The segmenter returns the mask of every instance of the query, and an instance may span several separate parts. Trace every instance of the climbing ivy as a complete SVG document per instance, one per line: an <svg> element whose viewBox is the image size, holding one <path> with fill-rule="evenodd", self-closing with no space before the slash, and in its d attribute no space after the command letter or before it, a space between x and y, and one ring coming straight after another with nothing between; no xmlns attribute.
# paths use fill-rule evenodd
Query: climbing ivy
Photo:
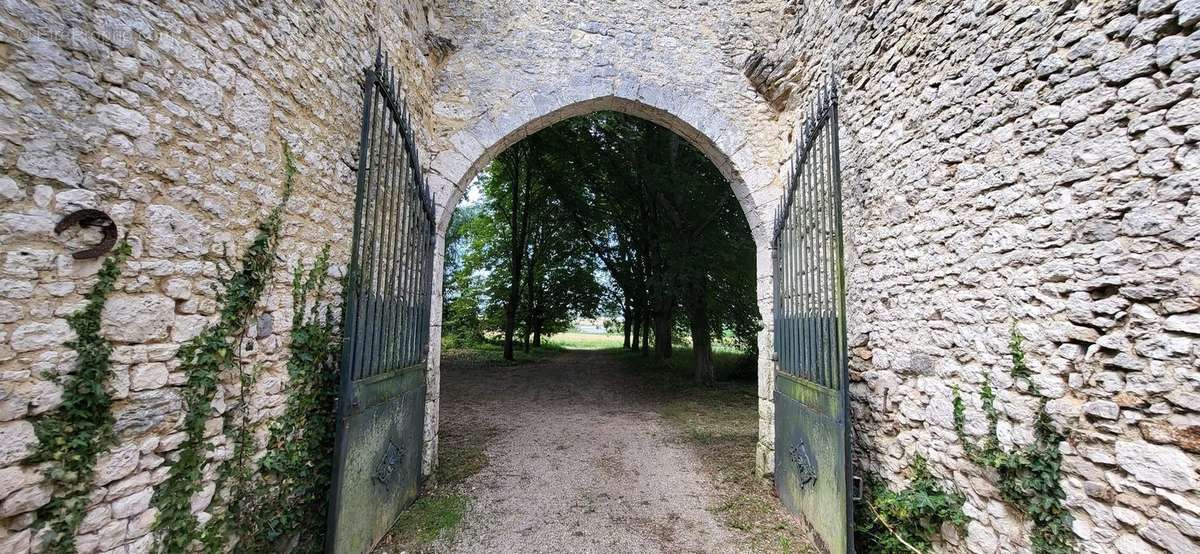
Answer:
<svg viewBox="0 0 1200 554"><path fill-rule="evenodd" d="M335 420L336 374L333 370L340 350L339 326L329 305L322 307L318 300L324 295L329 264L329 250L327 246L307 273L297 265L293 280L294 311L291 332L291 350L287 367L289 376L287 403L284 414L272 421L265 455L262 459L253 492L235 515L239 536L238 551L254 553L278 551L281 545L287 543L291 552L320 552L323 547L326 522L327 494L332 473Z"/></svg>
<svg viewBox="0 0 1200 554"><path fill-rule="evenodd" d="M68 324L78 337L67 344L79 354L77 368L63 383L62 403L57 409L35 420L35 432L39 442L28 463L50 463L47 479L54 491L53 498L37 512L38 523L48 525L49 529L44 548L48 553L74 553L74 535L86 512L93 478L94 465L99 453L114 443L113 425L114 419L110 411L111 399L104 387L110 375L111 344L100 335L101 312L108 296L114 291L123 266L131 251L129 241L122 239L110 256L106 258L98 274L97 283L87 295L84 307L67 318Z"/></svg>
<svg viewBox="0 0 1200 554"><path fill-rule="evenodd" d="M240 260L240 269L227 280L222 295L218 321L184 344L176 354L187 377L182 393L187 409L184 419L185 438L178 451L178 459L172 464L166 481L156 489L152 504L160 511L155 524L162 552L179 553L187 551L192 543L203 538L198 531L198 523L190 508L192 496L200 490L202 471L208 455L208 443L205 439L205 424L210 416L220 374L236 363L234 338L238 336L253 312L268 284L274 262L284 206L290 197L296 170L286 143L284 147L285 183L280 202L258 226L258 232Z"/></svg>
<svg viewBox="0 0 1200 554"><path fill-rule="evenodd" d="M221 552L228 541L235 538L238 552L318 552L322 550L325 527L326 495L332 470L334 432L335 380L334 366L340 346L338 330L331 308L318 303L325 293L330 251L326 246L308 271L297 265L293 277L293 316L288 370L289 376L287 403L284 414L272 421L264 456L255 472L249 458L253 448L254 427L250 421L247 394L257 380L261 366L238 364L241 393L237 405L226 412L225 425L232 442L232 454L218 472L217 491L228 490L224 497L224 506L213 510L214 516L201 532L200 543L207 552Z"/></svg>
<svg viewBox="0 0 1200 554"><path fill-rule="evenodd" d="M980 394L984 413L988 423L988 434L977 444L970 441L965 431L965 407L958 387L954 388L953 409L954 426L969 459L978 464L996 471L998 488L1003 499L1013 507L1030 518L1033 524L1032 544L1035 554L1068 554L1073 552L1074 537L1071 527L1072 518L1064 505L1065 494L1061 487L1061 453L1058 447L1065 437L1053 424L1046 411L1046 399L1030 379L1031 372L1025 363L1022 335L1013 327L1009 344L1012 366L1011 372L1014 378L1024 379L1032 393L1040 397L1039 412L1034 426L1035 438L1033 444L1008 452L1001 447L997 432L999 415L995 405L995 394L989 381L985 382Z"/></svg>
<svg viewBox="0 0 1200 554"><path fill-rule="evenodd" d="M968 519L962 509L965 497L955 489L946 489L933 478L923 457L917 456L910 465L910 484L902 490L892 492L878 476L868 476L863 496L859 503L856 537L859 551L886 554L930 552L943 524L949 523L962 528Z"/></svg>
<svg viewBox="0 0 1200 554"><path fill-rule="evenodd" d="M252 478L251 465L248 458L253 451L253 429L250 420L248 393L256 385L261 368L260 364L246 364L239 358L235 365L238 373L239 395L237 403L226 410L223 421L232 449L230 458L219 466L215 487L213 518L205 525L199 540L205 552L216 554L223 552L228 531L227 527L231 516L239 513L248 493ZM230 487L225 498L225 507L216 506L228 483ZM244 332L238 343L244 344L246 337Z"/></svg>

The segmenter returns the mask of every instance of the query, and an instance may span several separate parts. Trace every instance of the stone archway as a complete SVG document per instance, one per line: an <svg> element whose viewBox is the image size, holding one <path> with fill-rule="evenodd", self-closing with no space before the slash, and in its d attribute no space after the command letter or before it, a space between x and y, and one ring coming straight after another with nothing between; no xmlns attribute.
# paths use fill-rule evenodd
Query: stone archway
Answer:
<svg viewBox="0 0 1200 554"><path fill-rule="evenodd" d="M741 128L721 110L698 105L682 92L626 79L582 86L568 86L553 94L528 92L508 110L493 118L481 117L447 138L448 147L436 154L429 165L428 182L437 205L437 222L431 326L425 434L425 472L430 473L436 460L440 373L441 305L446 231L453 213L477 174L500 153L525 137L558 122L597 111L616 111L641 118L672 130L700 150L727 178L745 216L756 246L757 299L765 327L759 334L759 439L756 456L759 471L772 471L774 422L772 408L773 366L770 360L769 331L772 310L770 252L772 217L778 197L778 164L763 161L771 158L750 142Z"/></svg>

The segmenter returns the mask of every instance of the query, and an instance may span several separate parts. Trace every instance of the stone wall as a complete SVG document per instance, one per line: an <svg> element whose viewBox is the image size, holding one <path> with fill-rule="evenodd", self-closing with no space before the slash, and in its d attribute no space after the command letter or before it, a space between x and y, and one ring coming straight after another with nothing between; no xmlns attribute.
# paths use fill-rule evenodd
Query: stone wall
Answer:
<svg viewBox="0 0 1200 554"><path fill-rule="evenodd" d="M594 109L618 109L667 125L704 150L730 179L759 243L759 301L770 324L769 216L782 190L782 174L815 80L833 65L841 86L848 279L857 451L863 465L896 483L916 453L968 494L966 534L949 531L940 551L1027 552L1027 523L1000 500L990 475L966 461L952 425L951 386L966 392L971 431L983 432L976 393L987 378L997 387L1005 444L1026 444L1036 401L1009 377L1008 336L1013 324L1026 338L1027 356L1057 424L1067 430L1063 481L1082 552L1193 552L1200 541L1200 400L1197 355L1200 350L1200 219L1194 194L1200 179L1200 103L1194 87L1200 68L1200 3L1194 0L991 2L680 1L484 2L467 1L141 2L35 3L7 0L0 11L0 513L0 551L25 552L36 542L32 512L50 498L40 468L26 466L34 419L62 402L54 376L74 369L65 317L78 308L100 265L68 255L95 237L53 233L57 219L79 207L104 208L130 236L135 250L104 316L116 363L111 384L119 444L101 458L93 501L78 538L84 551L142 552L149 549L150 497L179 441L182 410L174 350L214 317L222 251L239 252L279 195L284 142L295 152L301 175L286 214L278 273L245 345L244 359L265 371L251 397L257 418L279 412L285 399L290 267L332 244L335 276L344 271L351 225L353 171L348 168L357 139L360 70L381 40L399 68L443 226L475 172L505 146L547 124ZM774 449L769 330L761 338L759 467L770 472ZM439 303L436 296L426 428L426 472L436 457ZM218 400L210 428L215 445L224 446L219 414L230 403ZM211 483L196 504L203 511L213 492ZM231 380L219 396L237 394Z"/></svg>
<svg viewBox="0 0 1200 554"><path fill-rule="evenodd" d="M1037 401L1010 378L1009 333L1013 324L1024 335L1029 364L1056 423L1065 430L1063 482L1081 552L1196 552L1200 547L1200 371L1200 197L1200 99L1194 86L1200 73L1200 1L1147 0L1112 2L856 2L837 8L829 1L789 3L776 40L762 44L759 53L778 70L759 79L764 99L782 97L782 115L798 127L807 90L831 64L837 68L842 94L842 136L856 452L866 467L897 483L915 454L929 458L935 473L968 494L966 535L949 532L940 551L1028 552L1028 523L999 499L993 476L967 461L952 425L952 387L959 386L968 400L968 431L985 432L977 394L986 378L997 388L1001 438L1007 445L1030 443Z"/></svg>
<svg viewBox="0 0 1200 554"><path fill-rule="evenodd" d="M333 245L335 275L344 271L350 239L354 176L348 165L356 149L361 103L361 71L382 38L406 90L423 143L432 109L428 86L434 66L426 54L431 18L427 1L179 2L128 1L39 3L9 0L0 9L0 354L0 552L24 553L38 544L33 512L51 498L41 469L23 464L35 439L32 419L59 406L62 390L52 377L73 371L75 358L65 317L76 310L94 283L100 261L75 261L69 254L95 238L52 231L59 218L81 207L97 207L109 213L133 243L133 254L104 313L104 333L114 344L111 392L118 445L100 457L91 505L77 535L80 552L146 552L151 548L152 490L164 477L178 443L183 410L175 350L215 318L223 250L235 259L254 234L256 222L278 203L283 178L282 144L291 145L299 171L295 194L287 206L276 277L242 346L245 364L261 364L263 374L249 395L255 420L281 411L287 380L284 364L291 315L290 270L295 263L311 262L324 243ZM230 375L210 420L214 457L228 456L219 416L238 392ZM194 509L204 511L213 493L213 463Z"/></svg>

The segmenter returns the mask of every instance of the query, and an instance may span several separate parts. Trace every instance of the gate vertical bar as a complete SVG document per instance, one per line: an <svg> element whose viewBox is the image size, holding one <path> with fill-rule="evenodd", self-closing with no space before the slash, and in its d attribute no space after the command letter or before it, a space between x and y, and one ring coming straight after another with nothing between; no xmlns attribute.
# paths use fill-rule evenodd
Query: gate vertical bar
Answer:
<svg viewBox="0 0 1200 554"><path fill-rule="evenodd" d="M358 554L369 550L388 531L399 512L415 499L421 482L427 351L411 349L415 337L428 336L427 317L432 294L429 275L432 247L433 211L425 191L410 120L405 117L403 104L397 100L397 76L378 51L373 64L364 69L362 126L360 130L352 253L346 291L343 347L339 381L335 470L332 488L326 551L338 554Z"/></svg>
<svg viewBox="0 0 1200 554"><path fill-rule="evenodd" d="M849 416L850 405L847 334L846 293L844 257L844 240L842 214L840 208L842 195L840 165L839 125L838 120L840 99L836 88L833 84L836 74L831 66L830 70L831 90L831 131L832 149L833 197L839 207L835 213L837 281L836 292L838 296L838 327L840 358L843 382L841 393L842 408L841 415L844 421L843 430L847 454L844 459L847 496L845 504L846 520L850 535L849 539L852 550L853 546L854 514L853 504L854 490L853 459L849 454L852 445L852 423Z"/></svg>
<svg viewBox="0 0 1200 554"><path fill-rule="evenodd" d="M359 248L363 231L360 224L364 207L364 190L369 163L369 130L372 125L375 103L365 101L374 98L374 81L371 68L364 68L363 85L364 102L362 107L355 195L354 220L352 231L351 258L344 296L342 344L338 375L338 399L347 398L350 393L351 371L356 353L354 340L358 328L359 288L357 270L361 256ZM339 494L342 489L342 472L335 466L331 482L325 550L332 551L334 543L338 504L342 501ZM335 464L344 457L348 446L345 428L348 423L348 413L344 402L340 402L335 415Z"/></svg>
<svg viewBox="0 0 1200 554"><path fill-rule="evenodd" d="M840 554L853 551L853 520L851 511L853 487L850 441L848 358L846 339L845 285L838 129L837 92L833 77L820 82L806 111L788 179L788 188L775 224L773 261L776 301L775 319L777 371L775 377L776 461L776 489L785 506L808 521L820 550Z"/></svg>
<svg viewBox="0 0 1200 554"><path fill-rule="evenodd" d="M387 195L384 211L387 222L384 229L385 235L383 242L384 247L381 256L384 260L382 286L383 309L381 314L379 327L384 338L382 342L383 347L380 353L381 365L386 368L392 367L392 343L390 339L397 330L391 325L395 304L394 274L397 268L394 251L397 238L397 234L402 218L397 212L396 171L396 157L402 143L399 133L399 127L392 118L388 117L388 143L387 166L384 189ZM394 78L390 71L386 81L390 93L394 87Z"/></svg>

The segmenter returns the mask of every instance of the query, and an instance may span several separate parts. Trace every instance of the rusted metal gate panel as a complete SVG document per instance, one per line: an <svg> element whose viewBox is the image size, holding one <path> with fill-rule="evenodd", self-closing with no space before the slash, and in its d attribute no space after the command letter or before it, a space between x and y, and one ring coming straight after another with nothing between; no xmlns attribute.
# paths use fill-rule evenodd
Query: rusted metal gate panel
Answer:
<svg viewBox="0 0 1200 554"><path fill-rule="evenodd" d="M807 116L793 161L787 194L777 214L773 245L774 257L774 320L776 368L775 404L776 432L775 479L778 493L785 506L808 521L823 551L840 554L853 551L853 529L848 382L839 155L836 88L831 78L820 90Z"/></svg>
<svg viewBox="0 0 1200 554"><path fill-rule="evenodd" d="M401 511L417 497L421 477L426 367L428 349L434 231L432 206L423 180L406 108L397 98L395 75L378 53L374 65L366 67L351 260L347 283L339 398L335 466L326 552L356 554L368 551L386 532Z"/></svg>

